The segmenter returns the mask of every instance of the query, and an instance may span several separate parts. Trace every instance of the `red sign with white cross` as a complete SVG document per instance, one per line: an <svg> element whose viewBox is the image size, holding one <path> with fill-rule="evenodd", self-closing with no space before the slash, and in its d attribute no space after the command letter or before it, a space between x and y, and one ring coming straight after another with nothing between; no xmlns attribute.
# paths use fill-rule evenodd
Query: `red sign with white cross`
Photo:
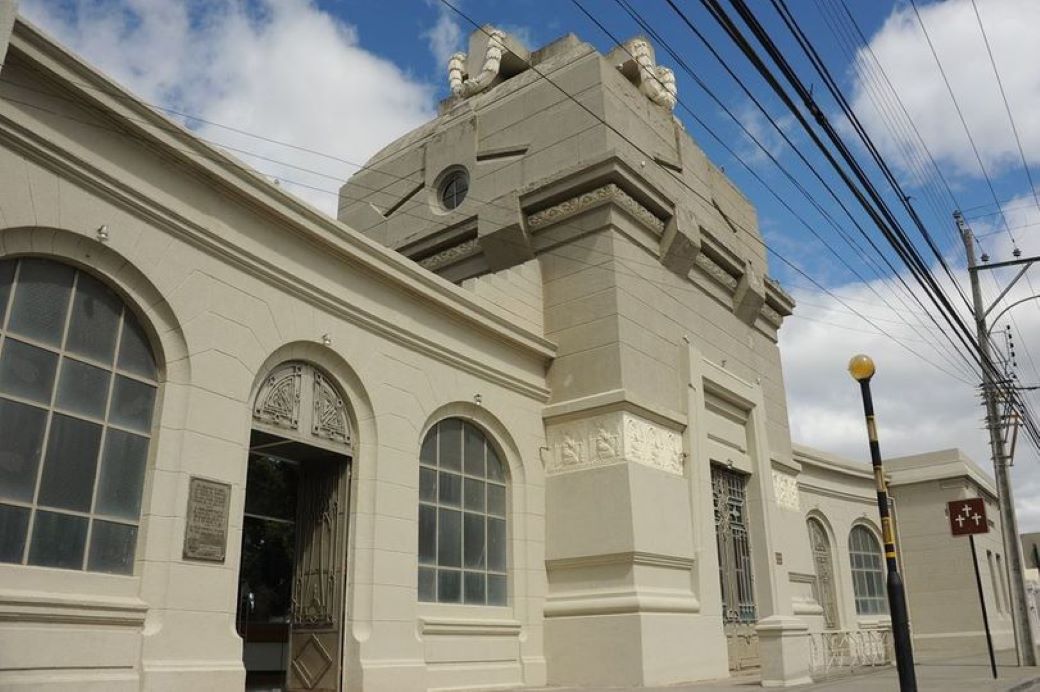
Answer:
<svg viewBox="0 0 1040 692"><path fill-rule="evenodd" d="M989 529L986 513L985 502L982 498L972 498L948 502L948 513L952 536L975 534L988 533Z"/></svg>

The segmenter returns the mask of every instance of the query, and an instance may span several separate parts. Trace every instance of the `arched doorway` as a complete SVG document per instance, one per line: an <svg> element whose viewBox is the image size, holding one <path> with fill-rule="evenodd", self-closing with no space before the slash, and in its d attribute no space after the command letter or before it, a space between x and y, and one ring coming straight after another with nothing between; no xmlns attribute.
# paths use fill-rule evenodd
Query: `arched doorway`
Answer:
<svg viewBox="0 0 1040 692"><path fill-rule="evenodd" d="M816 597L822 607L826 629L839 629L839 621L833 569L833 562L830 542L823 524L817 518L810 518L807 522L811 548L813 553L817 592Z"/></svg>
<svg viewBox="0 0 1040 692"><path fill-rule="evenodd" d="M314 690L337 692L341 689L347 530L347 503L353 449L351 428L344 399L328 376L306 362L288 362L277 367L264 379L254 400L241 554L237 627L242 638L247 690L281 691Z"/></svg>

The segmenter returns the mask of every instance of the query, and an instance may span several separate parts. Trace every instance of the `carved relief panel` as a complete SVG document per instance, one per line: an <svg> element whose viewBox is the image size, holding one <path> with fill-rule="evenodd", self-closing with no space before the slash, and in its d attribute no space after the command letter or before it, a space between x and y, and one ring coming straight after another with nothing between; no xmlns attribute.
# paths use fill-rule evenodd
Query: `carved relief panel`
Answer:
<svg viewBox="0 0 1040 692"><path fill-rule="evenodd" d="M796 476L779 470L774 469L772 473L773 479L774 492L778 506L784 509L795 511L800 511L800 504Z"/></svg>
<svg viewBox="0 0 1040 692"><path fill-rule="evenodd" d="M681 476L683 472L683 449L681 433L677 431L628 412L618 411L578 420L548 426L548 439L551 457L548 462L547 473L559 473L626 462L637 463Z"/></svg>
<svg viewBox="0 0 1040 692"><path fill-rule="evenodd" d="M253 412L254 421L276 429L280 435L290 431L297 434L289 436L306 441L310 437L349 446L351 442L351 430L344 401L330 380L312 365L298 362L289 362L279 366L271 372L261 385L255 400Z"/></svg>

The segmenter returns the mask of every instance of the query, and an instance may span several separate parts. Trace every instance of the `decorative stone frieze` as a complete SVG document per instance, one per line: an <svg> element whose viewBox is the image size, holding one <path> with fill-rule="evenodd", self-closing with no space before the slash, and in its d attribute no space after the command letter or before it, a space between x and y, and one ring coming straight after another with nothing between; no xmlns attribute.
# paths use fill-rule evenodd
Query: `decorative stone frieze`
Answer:
<svg viewBox="0 0 1040 692"><path fill-rule="evenodd" d="M683 450L681 433L625 411L617 411L579 420L550 425L548 429L550 456L546 471L553 474L626 462L637 463L681 476L683 472Z"/></svg>
<svg viewBox="0 0 1040 692"><path fill-rule="evenodd" d="M800 506L797 481L794 475L774 469L772 472L774 492L778 506L784 509L795 511L800 511Z"/></svg>
<svg viewBox="0 0 1040 692"><path fill-rule="evenodd" d="M775 309L765 304L761 309L762 316L770 323L777 327L780 327L782 323L782 317Z"/></svg>
<svg viewBox="0 0 1040 692"><path fill-rule="evenodd" d="M528 215L527 226L530 230L537 230L592 208L608 203L613 203L623 208L643 225L658 234L663 234L665 223L613 182Z"/></svg>
<svg viewBox="0 0 1040 692"><path fill-rule="evenodd" d="M480 250L479 238L473 238L471 239L447 248L420 260L419 265L429 270L434 271L442 267L475 254Z"/></svg>
<svg viewBox="0 0 1040 692"><path fill-rule="evenodd" d="M695 263L699 267L713 279L727 288L731 291L735 291L739 283L737 279L704 253L700 253L696 258Z"/></svg>

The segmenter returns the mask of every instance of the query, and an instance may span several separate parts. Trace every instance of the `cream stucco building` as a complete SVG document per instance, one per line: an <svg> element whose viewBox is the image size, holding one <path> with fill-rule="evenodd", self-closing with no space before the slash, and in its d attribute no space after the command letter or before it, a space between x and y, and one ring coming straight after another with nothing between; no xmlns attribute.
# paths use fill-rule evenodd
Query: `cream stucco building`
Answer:
<svg viewBox="0 0 1040 692"><path fill-rule="evenodd" d="M0 690L107 690L412 690L557 684L657 684L724 677L733 669L760 666L763 685L797 685L850 659L873 665L887 661L886 608L871 475L859 465L791 445L776 333L794 302L769 276L753 206L704 155L673 115L674 81L642 40L605 56L572 35L534 52L493 29L474 31L469 53L451 59L452 92L436 119L387 146L341 189L340 220L327 218L148 107L19 18L7 0L0 15ZM939 499L993 492L978 467L952 453L892 462L891 475L902 541L925 540ZM974 622L940 618L925 591L935 587L935 561L918 566L903 555L919 648L978 631Z"/></svg>

